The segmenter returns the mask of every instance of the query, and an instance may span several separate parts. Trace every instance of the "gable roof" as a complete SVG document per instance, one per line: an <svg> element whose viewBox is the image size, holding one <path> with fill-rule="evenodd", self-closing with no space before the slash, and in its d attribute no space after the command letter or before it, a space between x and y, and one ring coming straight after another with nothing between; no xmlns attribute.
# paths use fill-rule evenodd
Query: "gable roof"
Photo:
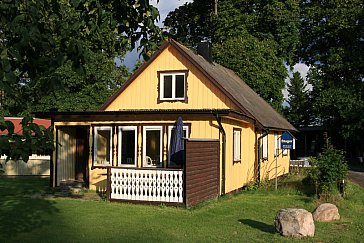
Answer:
<svg viewBox="0 0 364 243"><path fill-rule="evenodd" d="M107 100L104 104L100 106L99 110L105 110L109 104L119 96L122 91L126 89L130 83L156 59L163 50L170 46L174 47L176 49L197 68L226 95L238 106L245 115L252 118L258 122L262 127L275 129L296 131L296 129L281 115L274 109L231 70L216 63L211 63L201 56L193 52L193 51L170 38L169 40L165 41L159 50L152 55L150 59L146 62Z"/></svg>
<svg viewBox="0 0 364 243"><path fill-rule="evenodd" d="M13 123L14 127L14 133L18 135L22 135L23 133L22 121L23 117L4 117L5 122L6 121L10 121ZM47 119L34 118L32 122L38 125L46 127L44 128L49 128L51 125L51 120ZM1 131L0 129L0 135L7 135L8 133L8 131Z"/></svg>

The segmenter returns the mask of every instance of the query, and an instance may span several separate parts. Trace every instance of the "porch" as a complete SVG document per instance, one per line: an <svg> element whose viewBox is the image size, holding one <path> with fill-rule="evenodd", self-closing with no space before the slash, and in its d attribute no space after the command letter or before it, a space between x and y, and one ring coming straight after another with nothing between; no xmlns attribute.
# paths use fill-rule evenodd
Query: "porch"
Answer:
<svg viewBox="0 0 364 243"><path fill-rule="evenodd" d="M183 169L156 169L130 168L122 168L114 167L112 168L108 168L107 177L108 190L109 199L112 200L142 201L155 202L180 203L184 203L184 184Z"/></svg>
<svg viewBox="0 0 364 243"><path fill-rule="evenodd" d="M187 139L185 142L185 149L186 157L183 169L155 168L133 168L111 167L107 168L107 192L109 201L119 201L123 202L157 204L162 203L169 205L184 205L188 207L192 206L206 200L218 197L220 194L220 171L219 140L207 140Z"/></svg>

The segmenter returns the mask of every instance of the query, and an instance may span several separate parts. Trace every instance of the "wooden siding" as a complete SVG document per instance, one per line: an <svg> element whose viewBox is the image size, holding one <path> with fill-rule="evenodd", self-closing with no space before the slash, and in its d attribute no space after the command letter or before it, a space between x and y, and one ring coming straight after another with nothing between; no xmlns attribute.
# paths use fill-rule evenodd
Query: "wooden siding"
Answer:
<svg viewBox="0 0 364 243"><path fill-rule="evenodd" d="M6 162L5 160L0 160L0 164L2 165L4 171L4 175L15 176L20 175L18 176L27 175L48 176L50 175L50 160L44 159L31 159L27 162L25 162L21 160L16 160L18 161L11 160Z"/></svg>
<svg viewBox="0 0 364 243"><path fill-rule="evenodd" d="M56 185L59 186L61 181L75 180L75 174L76 152L76 137L75 128L65 127L58 130L57 147L57 167L56 174L57 178Z"/></svg>
<svg viewBox="0 0 364 243"><path fill-rule="evenodd" d="M226 171L225 194L243 187L248 183L254 180L254 174L255 152L254 150L255 146L255 128L253 124L250 124L228 119L223 119L223 123L224 129L226 133L226 162L225 167ZM233 129L241 129L241 161L237 162L234 162L233 153Z"/></svg>
<svg viewBox="0 0 364 243"><path fill-rule="evenodd" d="M266 160L262 160L261 163L260 169L261 180L270 180L275 178L276 172L276 167L278 176L281 176L286 174L289 173L289 165L290 157L289 150L287 155L283 155L281 149L279 149L279 154L277 158L277 166L276 166L274 143L275 136L273 131L270 131L268 135L268 159ZM278 132L278 137L282 136L282 132Z"/></svg>
<svg viewBox="0 0 364 243"><path fill-rule="evenodd" d="M171 47L165 49L132 83L104 110L111 111L116 111L122 109L222 109L229 108L238 110L235 104L211 82L194 66L177 51ZM165 71L168 70L188 70L187 87L187 92L188 102L163 102L158 104L158 71Z"/></svg>
<svg viewBox="0 0 364 243"><path fill-rule="evenodd" d="M226 133L226 138L225 193L233 191L246 185L250 182L255 180L254 174L255 154L255 127L253 124L227 118L222 118L222 124ZM68 125L69 126L91 125L132 126L137 126L138 135L137 164L138 169L142 167L142 142L143 140L142 127L146 125L163 126L163 156L164 164L167 164L167 150L168 135L167 131L168 127L176 122L178 115L174 116L163 117L156 115L153 120L152 117L146 118L142 116L135 117L135 120L125 120L102 122L55 122L56 126ZM217 122L213 116L204 116L192 118L183 114L182 118L185 124L189 125L190 138L196 138L219 139L222 141ZM274 178L275 174L274 145L274 132L272 131L269 136L268 155L268 161L261 162L261 179L269 178L270 179ZM90 189L102 191L106 189L106 169L98 169L92 168L92 155L89 159L89 185ZM241 128L241 162L234 163L233 158L233 128ZM278 159L278 175L282 175L288 173L289 167L289 154L286 156L280 155ZM221 152L222 144L220 144L219 155L220 153L220 164L222 161ZM222 164L219 165L220 171L219 177L222 178ZM220 183L219 188L223 185ZM261 133L256 136L261 136Z"/></svg>
<svg viewBox="0 0 364 243"><path fill-rule="evenodd" d="M218 140L212 141L205 141L197 140L199 141L187 140L185 149L186 151L185 180L185 201L187 208L206 200L215 198L219 196L220 175L220 159L219 150L220 144Z"/></svg>

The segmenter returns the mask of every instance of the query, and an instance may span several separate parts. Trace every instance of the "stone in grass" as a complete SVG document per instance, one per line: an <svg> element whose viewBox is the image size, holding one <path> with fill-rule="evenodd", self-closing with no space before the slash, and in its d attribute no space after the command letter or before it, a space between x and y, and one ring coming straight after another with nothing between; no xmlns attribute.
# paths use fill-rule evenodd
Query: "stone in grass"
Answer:
<svg viewBox="0 0 364 243"><path fill-rule="evenodd" d="M280 234L284 236L297 237L314 236L315 231L315 227L312 215L311 213L304 209L290 208L286 208L278 211L275 220L275 225L276 229Z"/></svg>
<svg viewBox="0 0 364 243"><path fill-rule="evenodd" d="M338 220L340 219L340 215L338 209L336 205L329 203L323 203L316 208L313 213L313 219L316 221L324 222L328 222Z"/></svg>
<svg viewBox="0 0 364 243"><path fill-rule="evenodd" d="M80 188L70 188L70 189L69 191L72 196L82 196L84 193L82 189Z"/></svg>

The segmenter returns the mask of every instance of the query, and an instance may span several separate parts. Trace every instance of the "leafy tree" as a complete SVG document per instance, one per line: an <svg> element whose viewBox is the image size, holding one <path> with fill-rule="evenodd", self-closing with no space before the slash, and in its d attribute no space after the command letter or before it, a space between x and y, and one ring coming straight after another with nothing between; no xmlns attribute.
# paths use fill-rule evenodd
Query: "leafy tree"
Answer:
<svg viewBox="0 0 364 243"><path fill-rule="evenodd" d="M188 3L169 13L164 23L170 35L179 40L191 46L196 46L200 40L212 40L214 59L219 63L233 70L259 94L277 109L281 109L283 98L281 91L284 87L284 79L287 75L287 71L284 66L284 62L293 63L293 59L299 44L299 35L298 28L300 12L298 2L294 0L273 0L269 1L263 0L254 1L248 0L240 1L224 0L218 1L218 14L214 12L214 1L195 0L194 2Z"/></svg>
<svg viewBox="0 0 364 243"><path fill-rule="evenodd" d="M334 0L326 1L320 0L310 1L309 0L301 2L302 14L302 19L300 28L302 44L300 56L305 63L312 65L308 81L313 85L312 98L312 104L316 115L326 127L333 129L333 133L340 134L345 138L351 137L353 140L362 141L364 134L364 102L363 98L364 94L364 61L363 57L364 49L363 35L364 31L364 6L361 0L354 0L346 1Z"/></svg>
<svg viewBox="0 0 364 243"><path fill-rule="evenodd" d="M294 72L290 80L289 84L287 84L288 98L287 103L288 101L289 106L286 111L286 117L291 123L297 127L306 126L310 124L310 107L309 102L310 102L309 98L309 94L307 89L307 85L302 77L301 77L299 72Z"/></svg>
<svg viewBox="0 0 364 243"><path fill-rule="evenodd" d="M182 42L189 45L196 47L198 43L204 40L209 39L214 39L214 29L215 29L212 17L213 17L214 2L215 0L204 1L202 0L196 0L190 3L186 3L168 14L164 21L164 25L167 27L166 34L172 36Z"/></svg>
<svg viewBox="0 0 364 243"><path fill-rule="evenodd" d="M10 92L11 84L18 83L21 78L33 79L46 76L50 74L69 59L74 67L82 70L84 64L89 60L90 54L102 52L111 57L124 53L129 48L133 48L136 41L140 39L141 47L146 55L151 49L156 46L159 39L159 30L153 21L158 18L159 14L156 8L150 5L148 1L129 1L125 0L105 1L87 0L89 1L67 0L60 1L52 0L30 1L16 1L4 0L0 6L0 14L1 18L0 25L0 58L0 75L1 85L5 92Z"/></svg>
<svg viewBox="0 0 364 243"><path fill-rule="evenodd" d="M221 44L214 44L213 55L216 62L221 63L225 66L233 70L253 89L264 99L270 103L275 109L280 110L283 102L282 90L284 87L284 80L287 72L282 59L278 58L276 54L276 49L271 47L275 45L274 41L260 41L256 38L246 33L246 36L242 36L239 38L229 38Z"/></svg>
<svg viewBox="0 0 364 243"><path fill-rule="evenodd" d="M95 55L99 54L112 59L116 56L122 56L127 49L134 48L135 41L140 40L140 47L144 57L148 56L153 49L157 46L160 39L160 29L155 25L155 21L159 16L158 10L145 1L114 0L110 1L48 0L30 1L22 0L17 1L9 0L3 0L0 5L0 90L4 91L6 95L16 93L11 102L29 102L21 98L23 94L45 91L45 95L51 91L56 91L60 87L65 86L69 88L73 84L60 82L60 79L52 77L61 77L60 73L65 73L70 67L74 70L83 75L87 74L86 66ZM5 154L12 157L17 157L20 153L18 149L21 144L13 143L9 148L13 148ZM31 151L30 146L31 142L28 137L24 137L19 140L23 141L24 151ZM90 81L89 88L93 85L93 79L90 75L85 80ZM2 143L11 143L11 139L7 139L2 136ZM7 137L12 136L12 130L4 128L10 133ZM29 89L23 89L23 85L28 85ZM71 83L76 79L70 78Z"/></svg>
<svg viewBox="0 0 364 243"><path fill-rule="evenodd" d="M114 61L102 53L91 54L89 62L84 65L85 70L85 74L81 74L72 69L70 60L49 75L41 78L43 81L35 80L29 80L25 83L15 86L18 88L8 95L3 106L6 115L17 116L23 116L32 112L39 111L84 111L97 110L98 108L128 76L129 72L125 66L116 67ZM52 87L41 86L41 84L48 84L55 81L58 86Z"/></svg>
<svg viewBox="0 0 364 243"><path fill-rule="evenodd" d="M27 162L30 155L34 152L45 154L49 152L54 149L53 140L53 133L51 128L47 129L34 123L32 118L23 118L22 123L22 135L18 135L14 133L14 127L13 123L9 121L5 121L4 118L0 117L0 131L7 131L8 134L0 136L0 155L7 154L7 160L11 159L16 160L22 158L23 161Z"/></svg>
<svg viewBox="0 0 364 243"><path fill-rule="evenodd" d="M329 145L324 149L323 153L316 158L310 158L310 163L312 166L308 171L308 179L315 184L316 189L316 193L320 196L331 194L337 194L338 190L339 183L346 179L348 171L348 167L347 162L344 155L342 151L335 149L331 144L327 144Z"/></svg>

